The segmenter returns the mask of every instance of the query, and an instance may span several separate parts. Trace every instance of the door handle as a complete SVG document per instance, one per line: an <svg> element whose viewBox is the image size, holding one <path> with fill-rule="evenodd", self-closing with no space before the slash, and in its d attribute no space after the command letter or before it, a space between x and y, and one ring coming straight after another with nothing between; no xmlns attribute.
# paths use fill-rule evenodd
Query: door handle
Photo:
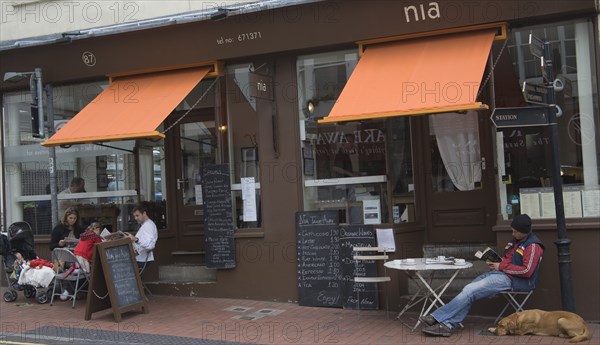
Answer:
<svg viewBox="0 0 600 345"><path fill-rule="evenodd" d="M481 170L486 170L486 161L485 157L481 157Z"/></svg>
<svg viewBox="0 0 600 345"><path fill-rule="evenodd" d="M187 184L187 179L177 179L177 190L181 190L183 186L184 189L186 182Z"/></svg>

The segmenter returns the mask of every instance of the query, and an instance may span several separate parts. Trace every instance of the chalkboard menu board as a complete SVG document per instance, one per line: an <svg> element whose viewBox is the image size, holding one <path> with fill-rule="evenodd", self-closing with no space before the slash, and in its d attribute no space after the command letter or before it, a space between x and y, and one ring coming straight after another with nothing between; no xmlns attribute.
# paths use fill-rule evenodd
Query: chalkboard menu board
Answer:
<svg viewBox="0 0 600 345"><path fill-rule="evenodd" d="M234 227L232 209L231 187L229 165L222 164L220 165L209 165L202 168L202 175L203 197L205 208L204 216L205 234L206 266L209 268L231 268L235 267L235 256Z"/></svg>
<svg viewBox="0 0 600 345"><path fill-rule="evenodd" d="M121 321L121 314L130 311L140 308L144 313L148 312L147 302L143 291L142 284L130 238L99 243L94 246L93 258L91 268L91 275L86 304L85 319L90 321L92 313L107 309L112 307L116 322Z"/></svg>
<svg viewBox="0 0 600 345"><path fill-rule="evenodd" d="M375 261L353 261L353 247L376 247L377 243L374 230L372 225L341 225L339 228L339 235L340 254L344 259L341 266L342 276L342 291L343 299L342 304L344 308L356 309L360 302L360 309L378 309L378 290L377 283L354 283L354 277L372 277L377 276L377 266ZM376 252L371 253L367 252L366 255L374 255Z"/></svg>
<svg viewBox="0 0 600 345"><path fill-rule="evenodd" d="M112 247L105 250L106 260L116 294L117 304L119 308L123 308L127 306L141 302L142 300L136 276L137 267L134 267L131 263L132 256L130 255L129 246L124 244L124 245Z"/></svg>
<svg viewBox="0 0 600 345"><path fill-rule="evenodd" d="M299 304L305 306L317 306L338 307L342 305L340 277L341 279L339 244L338 221L339 213L335 211L310 211L296 213L297 251L297 271L299 295Z"/></svg>

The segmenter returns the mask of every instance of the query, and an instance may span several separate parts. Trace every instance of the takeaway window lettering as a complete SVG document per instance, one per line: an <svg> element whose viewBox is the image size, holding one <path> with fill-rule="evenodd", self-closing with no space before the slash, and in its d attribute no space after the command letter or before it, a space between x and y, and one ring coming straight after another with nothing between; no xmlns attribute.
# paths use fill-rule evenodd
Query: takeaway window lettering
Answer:
<svg viewBox="0 0 600 345"><path fill-rule="evenodd" d="M597 92L593 59L594 55L593 27L590 21L581 20L540 27L526 27L513 31L509 37L508 49L513 59L515 70L520 82L534 85L544 83L538 57L533 57L529 51L528 38L530 34L550 41L554 57L553 61L554 75L564 83L563 89L555 92L556 102L564 113L557 119L558 141L560 156L560 173L563 185L563 195L566 218L596 217L600 216L597 200L600 199L597 133L598 123ZM509 219L519 214L527 213L533 218L556 218L552 182L552 165L550 131L548 126L503 128L496 133L500 198L504 218Z"/></svg>

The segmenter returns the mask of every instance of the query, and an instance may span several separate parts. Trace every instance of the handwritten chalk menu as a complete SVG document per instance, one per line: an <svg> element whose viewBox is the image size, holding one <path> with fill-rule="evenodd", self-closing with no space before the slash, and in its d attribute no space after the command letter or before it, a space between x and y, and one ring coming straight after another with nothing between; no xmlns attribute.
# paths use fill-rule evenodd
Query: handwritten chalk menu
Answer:
<svg viewBox="0 0 600 345"><path fill-rule="evenodd" d="M340 225L339 230L339 236L340 254L343 259L341 267L342 271L342 293L343 299L342 304L344 308L355 309L359 307L362 309L378 309L378 288L376 283L354 283L354 277L373 277L377 276L377 266L375 261L357 261L353 260L353 247L376 247L377 243L374 229L372 225ZM377 255L377 252L367 252L360 255Z"/></svg>
<svg viewBox="0 0 600 345"><path fill-rule="evenodd" d="M206 266L209 268L235 268L235 260L234 225L233 221L232 206L231 187L229 165L224 164L220 165L209 165L202 168L203 199L205 207L204 219L205 233Z"/></svg>
<svg viewBox="0 0 600 345"><path fill-rule="evenodd" d="M131 257L128 244L109 248L105 250L106 259L113 284L115 288L117 300L117 305L121 308L141 302L141 297L135 272L139 270L131 264Z"/></svg>
<svg viewBox="0 0 600 345"><path fill-rule="evenodd" d="M341 286L340 282L341 274L340 266L338 221L339 213L335 211L310 211L296 213L297 251L297 273L299 296L299 305L306 306L314 306L337 307L341 306Z"/></svg>
<svg viewBox="0 0 600 345"><path fill-rule="evenodd" d="M149 312L141 281L134 252L130 240L127 238L118 240L96 244L94 248L90 283L87 296L85 318L90 321L92 313L113 307L114 317L117 322L121 322L121 314L130 311L141 308L144 313Z"/></svg>

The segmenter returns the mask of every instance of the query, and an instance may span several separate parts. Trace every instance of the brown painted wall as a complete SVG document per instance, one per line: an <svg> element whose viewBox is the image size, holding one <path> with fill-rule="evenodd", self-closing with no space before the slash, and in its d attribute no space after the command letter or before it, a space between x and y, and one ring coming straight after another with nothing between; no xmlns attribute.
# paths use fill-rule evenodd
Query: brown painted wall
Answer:
<svg viewBox="0 0 600 345"><path fill-rule="evenodd" d="M296 102L288 98L281 92L276 92L275 97L277 104L277 116L279 128L279 158L275 158L271 143L267 140L260 145L261 169L261 184L263 227L263 235L250 235L244 230L238 230L236 241L236 255L237 265L235 269L217 271L217 284L204 286L200 295L205 296L243 298L284 301L297 300L296 276L295 223L295 211L301 209L300 188L298 181L299 167L298 156L300 139L296 137L298 132L298 116ZM274 82L284 86L295 79L295 58L287 57L276 61L276 77ZM260 126L258 138L271 138L271 126ZM258 114L264 116L269 112Z"/></svg>

